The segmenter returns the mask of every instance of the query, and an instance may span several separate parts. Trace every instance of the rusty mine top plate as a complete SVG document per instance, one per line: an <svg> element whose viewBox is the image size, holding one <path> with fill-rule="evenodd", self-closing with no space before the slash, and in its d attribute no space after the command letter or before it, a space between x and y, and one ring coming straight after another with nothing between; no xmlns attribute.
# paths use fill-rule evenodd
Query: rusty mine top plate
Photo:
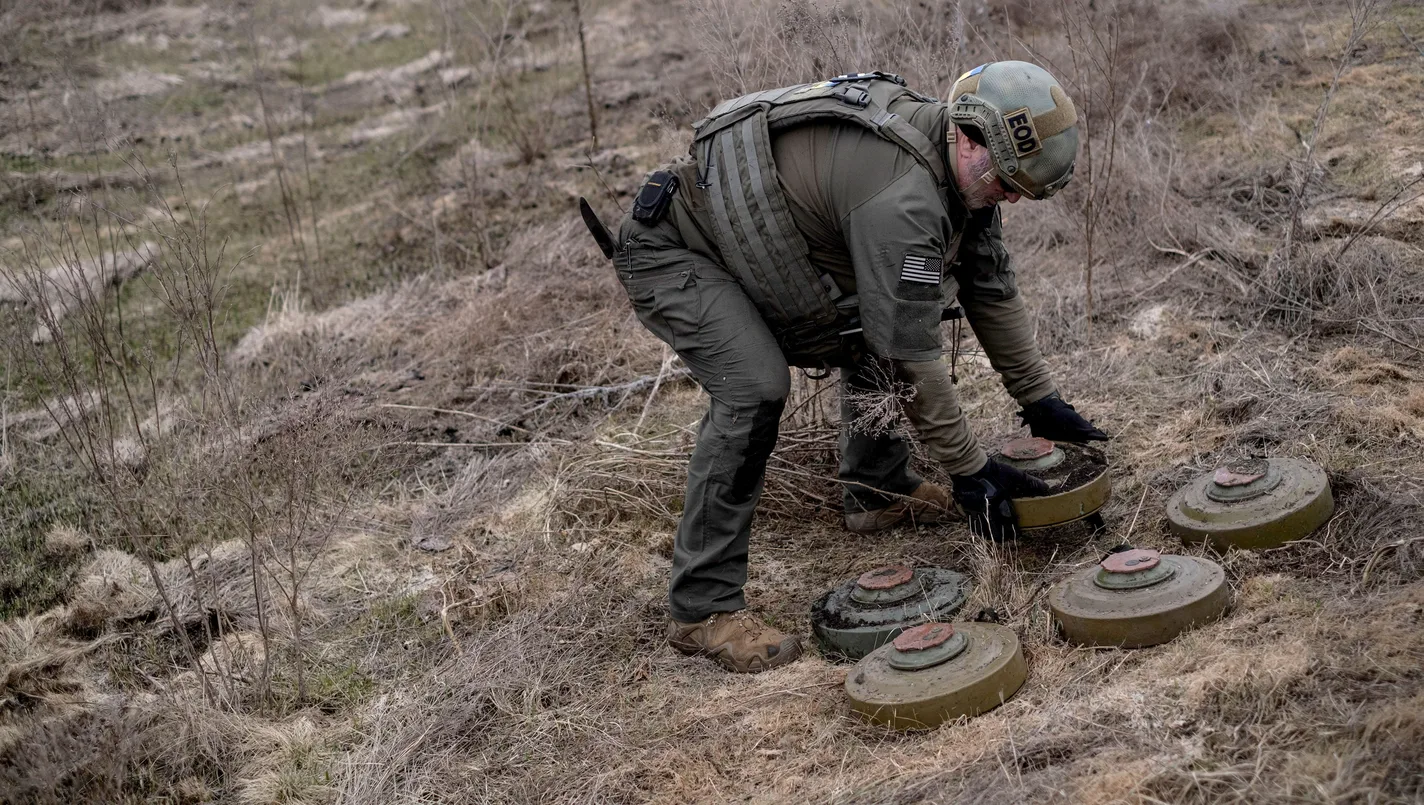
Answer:
<svg viewBox="0 0 1424 805"><path fill-rule="evenodd" d="M1097 512L1110 499L1111 485L1105 454L1096 448L1069 443L1053 443L1046 440L1029 438L1011 441L1001 448L997 460L1037 477L1049 485L1051 494L1045 496L1012 499L1020 529L1048 528L1080 520ZM1051 445L1051 452L1044 453L1044 445Z"/></svg>
<svg viewBox="0 0 1424 805"><path fill-rule="evenodd" d="M1050 589L1048 600L1054 618L1066 639L1080 645L1136 648L1168 642L1186 629L1218 619L1230 604L1231 592L1222 568L1211 560L1138 549L1110 555L1101 562L1076 573Z"/></svg>
<svg viewBox="0 0 1424 805"><path fill-rule="evenodd" d="M1067 455L1050 440L1036 437L1013 439L1000 448L1000 460L1026 471L1033 469L1047 469L1062 463Z"/></svg>
<svg viewBox="0 0 1424 805"><path fill-rule="evenodd" d="M1169 528L1186 543L1210 542L1220 552L1232 547L1242 549L1265 549L1305 537L1329 519L1334 510L1333 498L1324 469L1306 460L1293 458L1274 458L1228 464L1195 479L1172 496L1167 505Z"/></svg>
<svg viewBox="0 0 1424 805"><path fill-rule="evenodd" d="M812 627L826 654L833 658L858 659L894 639L906 629L936 618L947 619L962 607L972 588L970 580L955 571L937 568L909 568L901 564L874 569L842 582L816 602L811 611Z"/></svg>
<svg viewBox="0 0 1424 805"><path fill-rule="evenodd" d="M891 565L868 571L860 575L856 581L856 586L866 592L879 592L891 590L907 584L913 580L913 570L906 565Z"/></svg>
<svg viewBox="0 0 1424 805"><path fill-rule="evenodd" d="M854 713L871 721L902 730L930 729L963 716L972 717L999 706L1018 691L1026 679L1027 670L1020 643L1013 629L997 624L956 622L952 624L926 624L916 629L936 634L915 635L902 650L893 643L884 645L864 658L847 674L845 686ZM919 656L934 653L948 656Z"/></svg>

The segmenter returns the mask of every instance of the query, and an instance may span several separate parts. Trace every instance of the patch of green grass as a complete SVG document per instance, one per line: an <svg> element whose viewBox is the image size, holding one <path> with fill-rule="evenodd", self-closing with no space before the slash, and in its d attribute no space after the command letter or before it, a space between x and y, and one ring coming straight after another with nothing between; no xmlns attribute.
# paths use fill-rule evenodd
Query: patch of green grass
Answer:
<svg viewBox="0 0 1424 805"><path fill-rule="evenodd" d="M31 156L6 152L0 152L0 170L22 172L37 172L45 166L41 161Z"/></svg>
<svg viewBox="0 0 1424 805"><path fill-rule="evenodd" d="M313 40L300 61L292 60L285 64L282 71L285 78L308 85L323 84L336 80L355 70L368 70L392 67L415 61L438 47L434 39L422 35L419 21L402 20L411 26L413 32L405 37L357 45L351 45L351 38L358 33L357 29L341 30L320 36Z"/></svg>
<svg viewBox="0 0 1424 805"><path fill-rule="evenodd" d="M267 315L274 285L283 285L297 270L296 250L290 243L277 184L264 189L254 205L243 207L229 194L207 203L203 189L189 187L196 217L204 209L208 225L207 248L213 260L222 248L224 255L215 320L219 344L229 348ZM151 269L101 296L113 326L110 334L131 371L151 362L164 380L181 389L200 371L191 360L177 360L186 351ZM401 277L388 275L389 264L380 260L379 249L367 249L357 232L364 222L356 215L354 219L323 231L325 253L321 266L315 263L315 243L307 242L312 261L303 283L322 305L338 302ZM330 216L335 204L362 194L360 176L385 175L382 160L367 158L350 165L332 165L332 179L317 179L319 210ZM42 399L66 392L40 361L28 360L11 363L8 381L14 407L34 407ZM111 383L118 379L112 361L95 359L95 346L80 336L70 341L79 365L99 372L85 381ZM16 310L3 321L5 343L19 343L36 324L33 316ZM392 174L422 181L431 166L416 158ZM304 186L298 187L300 214L305 222L310 213ZM134 240L157 240L156 235L139 233ZM121 309L124 329L122 338L116 330ZM160 220L160 228L170 229L173 224ZM52 358L56 347L47 347ZM94 247L107 250L109 243Z"/></svg>
<svg viewBox="0 0 1424 805"><path fill-rule="evenodd" d="M104 385L114 389L125 375L133 382L147 383L147 366L152 365L159 382L170 380L169 372L182 371L182 366L174 363L186 351L170 313L159 301L155 285L145 277L122 283L117 292L106 291L103 298L109 325L108 348L90 340L78 323L79 313L72 314L61 323L61 330L69 333L67 344L80 375L76 378L81 388L92 389ZM8 379L13 404L22 407L38 406L43 398L71 393L70 384L61 373L57 346L44 346L45 361L28 358L10 365ZM36 324L36 319L22 312L5 323L7 343L27 337Z"/></svg>
<svg viewBox="0 0 1424 805"><path fill-rule="evenodd" d="M231 102L230 93L219 87L191 80L173 91L159 97L156 101L155 118L190 117L199 117L223 112Z"/></svg>
<svg viewBox="0 0 1424 805"><path fill-rule="evenodd" d="M394 137L327 160L314 171L313 182L319 215L327 222L322 227L322 261L305 274L304 287L317 307L324 308L354 299L433 267L429 254L408 255L389 242L387 227L373 227L374 221L385 221L397 215L378 201L374 207L332 221L335 215L358 201L372 200L371 187L391 188L390 201L398 210L408 205L403 199L423 199L438 187L437 164L454 148L436 147L405 154L402 138ZM304 216L310 212L303 184L301 196ZM274 209L281 210L275 186L271 188ZM425 219L420 209L408 210L412 218Z"/></svg>
<svg viewBox="0 0 1424 805"><path fill-rule="evenodd" d="M83 559L82 554L58 552L47 549L44 536L54 527L63 524L82 524L89 520L96 504L85 486L71 473L49 473L26 472L11 474L0 486L0 621L41 612L62 602Z"/></svg>
<svg viewBox="0 0 1424 805"><path fill-rule="evenodd" d="M577 88L581 80L579 68L571 62L540 71L524 71L508 77L476 98L462 98L462 114L466 116L469 131L482 131L487 146L516 153L525 160L547 156L548 152L559 145L556 132L568 122L556 118L551 111L556 99ZM580 120L578 125L586 125L586 120Z"/></svg>
<svg viewBox="0 0 1424 805"><path fill-rule="evenodd" d="M419 596L415 595L407 595L389 599L379 600L372 604L369 613L372 628L383 629L414 628L420 626L418 611Z"/></svg>
<svg viewBox="0 0 1424 805"><path fill-rule="evenodd" d="M326 713L339 713L358 705L369 697L375 689L376 683L372 678L361 670L353 659L316 665L304 671L305 699L299 699L296 675L291 669L285 669L274 681L274 690L281 699L288 700L292 710L314 706Z"/></svg>
<svg viewBox="0 0 1424 805"><path fill-rule="evenodd" d="M181 37L169 37L166 49L158 49L156 38L149 43L134 43L122 38L108 40L98 47L96 56L106 66L127 68L143 68L156 72L183 75L187 66L194 60L194 47Z"/></svg>

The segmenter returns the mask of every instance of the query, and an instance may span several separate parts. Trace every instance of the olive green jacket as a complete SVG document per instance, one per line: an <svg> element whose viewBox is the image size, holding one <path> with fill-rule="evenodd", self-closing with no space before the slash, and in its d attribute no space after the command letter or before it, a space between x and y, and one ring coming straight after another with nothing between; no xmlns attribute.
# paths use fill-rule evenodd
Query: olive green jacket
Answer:
<svg viewBox="0 0 1424 805"><path fill-rule="evenodd" d="M968 212L954 191L940 193L931 174L909 152L863 128L839 122L814 122L775 134L772 145L779 183L797 226L809 245L812 265L831 276L843 293L857 293L865 341L871 353L891 360L900 375L918 388L906 411L931 457L943 462L950 473L972 473L986 460L962 415L944 364L940 313L955 299L1009 393L1022 405L1041 399L1056 389L1035 341L1032 324L1017 290L1011 260L1003 244L998 208ZM690 248L721 260L694 173L684 168L683 185L671 213ZM919 129L937 132L943 143L944 106L926 104L918 112L938 119L909 120Z"/></svg>

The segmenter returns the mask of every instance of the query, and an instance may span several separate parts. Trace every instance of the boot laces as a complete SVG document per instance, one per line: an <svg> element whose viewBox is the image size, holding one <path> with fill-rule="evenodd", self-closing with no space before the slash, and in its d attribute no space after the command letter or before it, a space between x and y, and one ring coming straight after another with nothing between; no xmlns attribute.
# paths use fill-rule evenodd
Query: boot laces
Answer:
<svg viewBox="0 0 1424 805"><path fill-rule="evenodd" d="M766 626L746 610L741 610L728 614L724 619L739 628L749 637L755 639L761 636ZM718 618L722 617L724 613L718 613L709 618L708 625L709 629L714 626Z"/></svg>

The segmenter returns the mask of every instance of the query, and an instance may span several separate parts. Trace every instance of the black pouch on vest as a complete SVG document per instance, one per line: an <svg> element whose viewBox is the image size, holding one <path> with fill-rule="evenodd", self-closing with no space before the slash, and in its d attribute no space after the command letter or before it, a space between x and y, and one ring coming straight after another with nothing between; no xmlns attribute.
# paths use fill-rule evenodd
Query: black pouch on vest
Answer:
<svg viewBox="0 0 1424 805"><path fill-rule="evenodd" d="M640 189L633 203L632 219L648 226L656 225L666 214L678 185L678 178L670 171L660 170L651 174Z"/></svg>

